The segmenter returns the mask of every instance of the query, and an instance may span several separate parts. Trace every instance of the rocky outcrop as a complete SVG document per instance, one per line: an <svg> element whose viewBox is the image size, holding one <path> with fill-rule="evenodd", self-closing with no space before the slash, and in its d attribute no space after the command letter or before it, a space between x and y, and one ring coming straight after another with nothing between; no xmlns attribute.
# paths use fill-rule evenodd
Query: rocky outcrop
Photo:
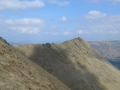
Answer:
<svg viewBox="0 0 120 90"><path fill-rule="evenodd" d="M10 45L7 41L0 36L0 40L8 45Z"/></svg>

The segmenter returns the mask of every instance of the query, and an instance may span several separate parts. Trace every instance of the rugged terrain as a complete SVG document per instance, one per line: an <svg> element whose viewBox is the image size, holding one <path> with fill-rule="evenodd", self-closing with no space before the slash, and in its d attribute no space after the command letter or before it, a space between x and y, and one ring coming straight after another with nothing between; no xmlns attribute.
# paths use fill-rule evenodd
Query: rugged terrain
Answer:
<svg viewBox="0 0 120 90"><path fill-rule="evenodd" d="M120 69L120 40L115 40L111 41L93 41L89 42L93 47L94 48L99 52L111 63L119 69Z"/></svg>
<svg viewBox="0 0 120 90"><path fill-rule="evenodd" d="M20 53L17 51L11 46L9 46L9 45L4 39L0 38L0 90L71 90L66 85L61 82L56 78L52 75L50 74L42 68L33 62L28 59Z"/></svg>
<svg viewBox="0 0 120 90"><path fill-rule="evenodd" d="M46 70L57 78L73 90L120 90L120 74L119 70L115 68L108 62L96 51L86 42L80 38L75 38L75 39L64 42L60 44L54 44L56 43L49 44L51 43L41 44L35 44L27 45L15 46L14 48L20 52L26 57L27 57L34 62Z"/></svg>

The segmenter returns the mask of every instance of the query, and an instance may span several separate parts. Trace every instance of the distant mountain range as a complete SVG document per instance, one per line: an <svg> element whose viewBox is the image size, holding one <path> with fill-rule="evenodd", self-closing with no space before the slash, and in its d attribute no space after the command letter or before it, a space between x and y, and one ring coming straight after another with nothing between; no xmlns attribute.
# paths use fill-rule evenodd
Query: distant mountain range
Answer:
<svg viewBox="0 0 120 90"><path fill-rule="evenodd" d="M120 40L115 40L111 41L93 41L87 42L91 44L93 48L94 48L99 52L111 63L119 69L120 69Z"/></svg>

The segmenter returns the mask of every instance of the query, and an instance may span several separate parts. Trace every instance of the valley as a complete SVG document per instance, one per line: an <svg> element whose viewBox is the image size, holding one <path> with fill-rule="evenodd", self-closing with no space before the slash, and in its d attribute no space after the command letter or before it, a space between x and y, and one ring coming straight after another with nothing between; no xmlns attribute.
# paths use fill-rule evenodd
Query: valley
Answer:
<svg viewBox="0 0 120 90"><path fill-rule="evenodd" d="M111 41L95 41L87 42L91 44L93 48L97 50L100 54L102 54L105 58L106 59L112 64L119 69L120 69L120 41L118 40L115 40Z"/></svg>

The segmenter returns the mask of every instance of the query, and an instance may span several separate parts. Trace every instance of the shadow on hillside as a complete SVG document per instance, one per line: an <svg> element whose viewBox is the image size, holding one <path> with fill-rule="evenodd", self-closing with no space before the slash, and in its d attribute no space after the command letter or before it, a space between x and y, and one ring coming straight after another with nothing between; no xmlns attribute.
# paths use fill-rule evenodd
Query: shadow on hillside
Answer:
<svg viewBox="0 0 120 90"><path fill-rule="evenodd" d="M78 69L76 69L75 65L71 62L68 56L68 52L67 51L62 49L56 45L54 44L50 45L52 44L45 44L41 45L35 45L35 46L34 50L33 55L32 55L28 58L43 68L54 76L56 77L62 82L66 85L73 90L104 90L100 84L99 83L97 78L91 73L86 70L86 68L79 63L78 64L79 67L83 70L85 70L85 73L82 73L82 71Z"/></svg>

